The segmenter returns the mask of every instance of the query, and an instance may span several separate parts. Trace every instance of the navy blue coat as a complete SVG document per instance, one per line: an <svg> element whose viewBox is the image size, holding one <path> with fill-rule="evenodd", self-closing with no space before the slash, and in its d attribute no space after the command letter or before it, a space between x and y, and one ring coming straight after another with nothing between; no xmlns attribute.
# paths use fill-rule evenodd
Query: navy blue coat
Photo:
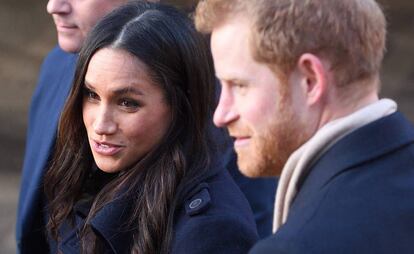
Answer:
<svg viewBox="0 0 414 254"><path fill-rule="evenodd" d="M64 52L59 47L55 47L46 58L42 66L38 83L31 102L25 154L21 183L16 229L16 236L17 246L20 253L44 253L47 246L44 231L44 200L41 183L55 142L58 120L65 101L71 87L77 55ZM262 179L252 180L240 175L236 166L234 152L231 148L231 142L215 128L214 132L218 133L215 139L223 139L218 149L217 160L221 160L247 198L252 208L259 231L259 235L263 237L270 234L273 208L273 200L276 183L274 179Z"/></svg>
<svg viewBox="0 0 414 254"><path fill-rule="evenodd" d="M44 204L43 200L42 179L53 147L55 142L58 119L71 86L76 59L76 55L63 52L60 48L56 47L49 54L42 65L38 84L32 98L30 109L25 154L22 175L17 217L16 234L17 246L20 253L45 253L47 246L44 230L44 217L43 212Z"/></svg>
<svg viewBox="0 0 414 254"><path fill-rule="evenodd" d="M253 254L275 253L340 254L352 254L356 253L373 254L389 253L408 254L414 253L414 127L398 112L363 127L353 132L342 139L331 148L318 160L300 186L299 193L293 203L286 223L272 236L259 242L249 253Z"/></svg>
<svg viewBox="0 0 414 254"><path fill-rule="evenodd" d="M205 177L187 189L184 200L176 211L173 232L173 240L171 244L171 254L181 254L185 253L198 254L214 254L218 253L229 254L235 254L246 253L258 239L256 227L248 202L225 168L216 167L211 169L209 176ZM127 220L130 202L126 199L118 199L104 207L91 221L91 226L105 247L104 253L128 253L132 237L130 232L120 229ZM90 204L82 205L75 207L77 227L62 227L60 234L62 241L58 245L58 249L64 254L79 254L79 246L78 231L84 224L84 220L89 210ZM51 250L55 253L56 243L52 242Z"/></svg>

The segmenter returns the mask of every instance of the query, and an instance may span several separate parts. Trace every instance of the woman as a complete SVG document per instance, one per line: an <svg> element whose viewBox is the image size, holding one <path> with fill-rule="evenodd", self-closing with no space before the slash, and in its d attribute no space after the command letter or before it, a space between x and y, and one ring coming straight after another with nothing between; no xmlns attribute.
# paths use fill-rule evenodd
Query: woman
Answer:
<svg viewBox="0 0 414 254"><path fill-rule="evenodd" d="M214 103L214 80L212 60L203 40L195 31L190 21L175 9L158 4L140 1L130 3L105 17L92 31L79 55L73 88L66 104L60 121L55 154L45 180L45 189L48 201L48 229L51 252L76 253L245 253L257 239L256 229L248 204L226 171L217 163L209 163L208 149L212 144L205 129Z"/></svg>

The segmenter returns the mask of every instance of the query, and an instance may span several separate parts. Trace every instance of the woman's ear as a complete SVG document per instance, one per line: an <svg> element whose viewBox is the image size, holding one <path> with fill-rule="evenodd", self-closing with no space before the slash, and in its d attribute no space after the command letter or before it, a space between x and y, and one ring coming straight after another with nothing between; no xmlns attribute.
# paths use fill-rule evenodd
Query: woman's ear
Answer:
<svg viewBox="0 0 414 254"><path fill-rule="evenodd" d="M325 96L327 92L328 69L322 60L318 56L308 53L304 53L306 54L301 55L298 61L296 68L299 75L301 88L303 93L305 97L306 103L310 106L314 105L322 101Z"/></svg>

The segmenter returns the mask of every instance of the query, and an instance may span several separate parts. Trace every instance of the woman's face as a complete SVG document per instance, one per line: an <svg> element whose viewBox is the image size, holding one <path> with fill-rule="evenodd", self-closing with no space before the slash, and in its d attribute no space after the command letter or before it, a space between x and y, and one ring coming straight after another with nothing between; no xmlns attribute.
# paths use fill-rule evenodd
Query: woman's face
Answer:
<svg viewBox="0 0 414 254"><path fill-rule="evenodd" d="M91 59L85 76L83 100L83 121L87 131L89 142L95 162L99 168L105 172L111 173L118 172L132 165L139 160L156 145L161 141L171 122L170 108L165 99L162 89L152 81L148 72L147 66L134 56L123 50L108 48L104 48L96 52Z"/></svg>

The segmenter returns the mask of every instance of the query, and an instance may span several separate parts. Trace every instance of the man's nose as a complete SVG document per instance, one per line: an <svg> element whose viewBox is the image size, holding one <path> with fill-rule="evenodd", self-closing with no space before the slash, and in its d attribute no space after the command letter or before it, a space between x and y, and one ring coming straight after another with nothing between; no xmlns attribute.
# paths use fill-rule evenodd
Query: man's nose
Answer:
<svg viewBox="0 0 414 254"><path fill-rule="evenodd" d="M47 12L50 14L65 14L70 13L71 9L71 5L69 1L67 0L49 0L47 4Z"/></svg>
<svg viewBox="0 0 414 254"><path fill-rule="evenodd" d="M118 126L116 122L112 113L106 108L102 108L97 114L93 123L93 128L95 133L99 135L111 135L115 133L116 133Z"/></svg>
<svg viewBox="0 0 414 254"><path fill-rule="evenodd" d="M234 99L229 88L222 87L222 90L220 96L219 102L214 114L213 120L215 125L218 127L225 127L238 118L238 114L235 108L234 101Z"/></svg>

